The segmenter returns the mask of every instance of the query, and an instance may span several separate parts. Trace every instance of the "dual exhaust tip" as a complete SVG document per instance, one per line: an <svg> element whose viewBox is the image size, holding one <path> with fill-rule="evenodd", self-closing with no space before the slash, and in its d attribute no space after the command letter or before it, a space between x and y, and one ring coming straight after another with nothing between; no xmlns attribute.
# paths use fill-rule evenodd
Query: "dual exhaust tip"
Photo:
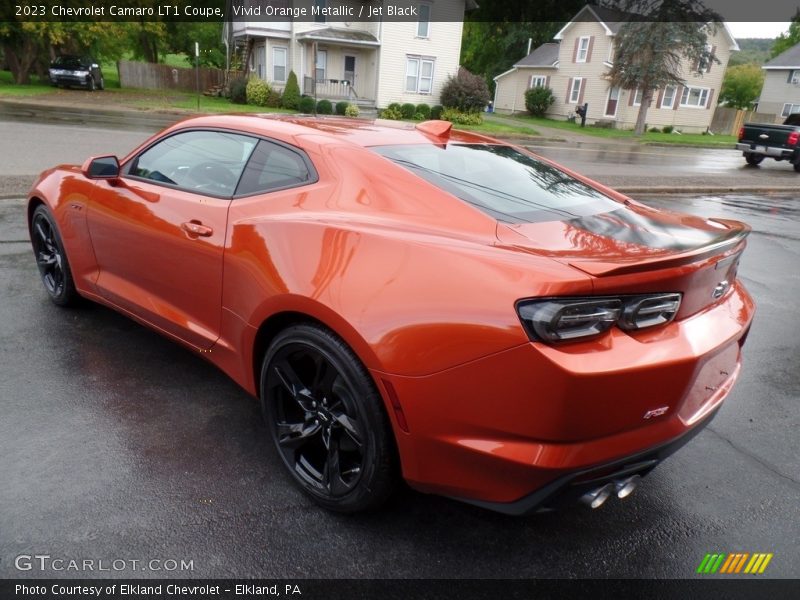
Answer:
<svg viewBox="0 0 800 600"><path fill-rule="evenodd" d="M625 498L631 494L636 488L641 478L638 474L609 483L588 492L581 497L580 501L593 509L599 508L614 494L621 499Z"/></svg>

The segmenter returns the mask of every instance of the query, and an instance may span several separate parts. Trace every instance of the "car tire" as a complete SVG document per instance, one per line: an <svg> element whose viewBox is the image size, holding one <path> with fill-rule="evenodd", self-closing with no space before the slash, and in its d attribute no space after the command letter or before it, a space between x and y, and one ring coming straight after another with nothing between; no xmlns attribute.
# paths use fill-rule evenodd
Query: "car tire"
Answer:
<svg viewBox="0 0 800 600"><path fill-rule="evenodd" d="M800 162L793 164L794 168L794 169L796 172L800 172Z"/></svg>
<svg viewBox="0 0 800 600"><path fill-rule="evenodd" d="M40 205L35 210L31 218L30 229L31 242L42 282L52 302L59 306L65 307L77 304L80 298L75 288L68 259L64 249L63 242L56 223L46 206Z"/></svg>
<svg viewBox="0 0 800 600"><path fill-rule="evenodd" d="M99 81L98 88L101 91L105 89L104 82L104 78L101 76Z"/></svg>
<svg viewBox="0 0 800 600"><path fill-rule="evenodd" d="M329 329L313 324L298 324L287 328L277 335L267 349L262 365L260 383L262 413L282 461L299 487L319 505L332 511L351 513L377 508L390 496L398 480L397 455L391 428L382 400L369 373L351 349Z"/></svg>
<svg viewBox="0 0 800 600"><path fill-rule="evenodd" d="M766 156L752 153L745 153L745 157L747 164L755 166L759 165L763 161Z"/></svg>
<svg viewBox="0 0 800 600"><path fill-rule="evenodd" d="M93 76L89 76L87 84L87 87L88 91L92 92L96 90L96 86L95 81Z"/></svg>

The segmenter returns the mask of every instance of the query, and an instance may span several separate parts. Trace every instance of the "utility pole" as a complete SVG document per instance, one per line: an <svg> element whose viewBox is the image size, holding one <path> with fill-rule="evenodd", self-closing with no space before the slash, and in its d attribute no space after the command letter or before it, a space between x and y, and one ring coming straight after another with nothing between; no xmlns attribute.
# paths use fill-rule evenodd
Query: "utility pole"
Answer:
<svg viewBox="0 0 800 600"><path fill-rule="evenodd" d="M199 42L195 41L195 60L196 82L197 103L197 107L198 113L200 110L200 88L199 65Z"/></svg>

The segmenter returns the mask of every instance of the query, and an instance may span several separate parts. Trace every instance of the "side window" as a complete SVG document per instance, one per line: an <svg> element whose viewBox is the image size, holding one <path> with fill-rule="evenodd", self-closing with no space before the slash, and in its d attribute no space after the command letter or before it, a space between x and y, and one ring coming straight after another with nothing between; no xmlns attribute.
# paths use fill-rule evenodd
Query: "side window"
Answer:
<svg viewBox="0 0 800 600"><path fill-rule="evenodd" d="M128 171L128 175L175 186L191 191L213 195L224 196L232 195L248 160L258 140L249 136L219 131L189 131L173 135L155 144L140 154L133 162Z"/></svg>
<svg viewBox="0 0 800 600"><path fill-rule="evenodd" d="M277 144L260 140L249 161L236 191L236 195L244 195L298 186L315 181L317 177L309 168L306 162L299 153Z"/></svg>

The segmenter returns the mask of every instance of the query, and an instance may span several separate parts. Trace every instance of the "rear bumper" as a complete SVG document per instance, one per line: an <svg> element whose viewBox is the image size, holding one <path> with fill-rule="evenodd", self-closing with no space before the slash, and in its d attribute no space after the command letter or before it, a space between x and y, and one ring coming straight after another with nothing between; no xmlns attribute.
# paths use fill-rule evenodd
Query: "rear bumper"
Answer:
<svg viewBox="0 0 800 600"><path fill-rule="evenodd" d="M775 147L762 147L765 149L756 151L757 144L743 143L736 143L736 149L743 152L759 154L775 158L790 159L795 156L796 150L794 149L787 149Z"/></svg>
<svg viewBox="0 0 800 600"><path fill-rule="evenodd" d="M375 372L376 379L390 383L401 405L408 431L394 423L405 479L418 490L454 497L516 515L549 503L583 477L616 465L627 467L640 460L650 461L641 471L649 470L707 423L733 387L740 370L741 350L754 313L753 301L738 281L722 302L702 312L638 338L613 329L601 342L572 344L560 347L530 343L426 377L404 377Z"/></svg>
<svg viewBox="0 0 800 600"><path fill-rule="evenodd" d="M712 421L717 412L716 409L699 423L680 436L662 445L622 458L586 469L574 471L562 476L525 497L511 503L487 502L469 499L453 498L487 509L514 516L520 516L553 509L578 502L586 492L633 475L645 476L664 460L685 445Z"/></svg>

